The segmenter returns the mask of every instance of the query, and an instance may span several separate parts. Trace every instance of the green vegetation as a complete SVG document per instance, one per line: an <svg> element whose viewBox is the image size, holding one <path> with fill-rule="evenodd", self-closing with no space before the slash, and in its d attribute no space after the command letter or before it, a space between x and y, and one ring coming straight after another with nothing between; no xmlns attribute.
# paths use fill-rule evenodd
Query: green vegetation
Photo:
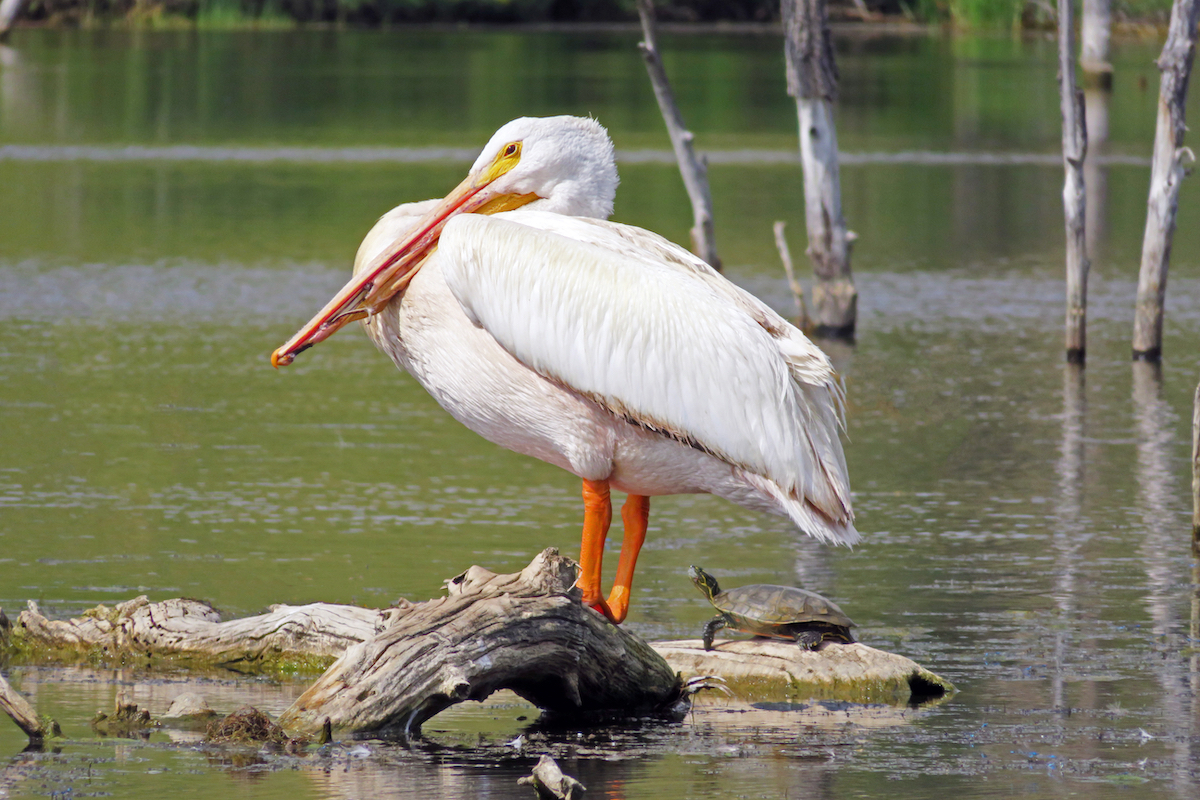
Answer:
<svg viewBox="0 0 1200 800"><path fill-rule="evenodd" d="M288 27L300 24L330 24L368 27L417 23L467 23L496 24L562 22L627 22L636 20L635 0L29 0L23 16L53 24L84 25L117 20L156 28L187 25L209 28L248 27ZM1029 0L866 0L867 8L884 17L948 24L965 29L1039 28L1054 27L1054 2ZM744 21L767 22L779 19L779 0L661 0L656 5L661 19L682 22ZM1172 0L1118 0L1114 4L1114 18L1164 22L1168 17ZM855 18L856 6L849 0L829 0L832 18Z"/></svg>

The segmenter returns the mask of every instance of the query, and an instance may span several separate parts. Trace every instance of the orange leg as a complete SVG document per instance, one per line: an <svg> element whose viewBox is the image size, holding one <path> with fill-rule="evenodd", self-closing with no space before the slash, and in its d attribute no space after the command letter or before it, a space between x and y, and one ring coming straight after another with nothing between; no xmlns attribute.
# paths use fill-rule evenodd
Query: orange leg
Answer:
<svg viewBox="0 0 1200 800"><path fill-rule="evenodd" d="M601 593L601 570L605 541L611 523L612 513L609 486L607 480L593 481L584 479L582 489L585 510L580 557L581 574L576 582L583 594L582 602L600 612L610 619L613 617Z"/></svg>
<svg viewBox="0 0 1200 800"><path fill-rule="evenodd" d="M649 497L630 494L622 508L622 518L624 526L624 537L614 585L607 602L609 609L608 617L615 623L620 624L626 617L630 600L632 582L638 556L645 539L649 515Z"/></svg>

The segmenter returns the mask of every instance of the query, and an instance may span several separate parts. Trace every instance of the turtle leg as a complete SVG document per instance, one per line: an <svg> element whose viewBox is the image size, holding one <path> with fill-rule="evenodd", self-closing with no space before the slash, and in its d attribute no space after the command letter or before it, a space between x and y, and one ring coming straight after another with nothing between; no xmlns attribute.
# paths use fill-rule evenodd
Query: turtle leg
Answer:
<svg viewBox="0 0 1200 800"><path fill-rule="evenodd" d="M716 632L727 625L724 617L719 615L708 622L703 630L703 643L705 651L711 651L713 648L713 642Z"/></svg>
<svg viewBox="0 0 1200 800"><path fill-rule="evenodd" d="M601 573L604 545L611 522L612 512L608 480L593 481L584 479L582 491L585 511L580 554L580 574L576 584L582 590L582 602L598 611L612 621L616 622L601 592Z"/></svg>
<svg viewBox="0 0 1200 800"><path fill-rule="evenodd" d="M824 635L820 630L810 630L798 631L795 636L796 642L805 649L812 650L817 650L823 641Z"/></svg>
<svg viewBox="0 0 1200 800"><path fill-rule="evenodd" d="M649 515L649 497L630 493L622 508L621 514L624 527L624 535L614 584L606 602L610 611L609 618L616 623L621 623L626 617L630 600L632 582L638 556L645 539Z"/></svg>

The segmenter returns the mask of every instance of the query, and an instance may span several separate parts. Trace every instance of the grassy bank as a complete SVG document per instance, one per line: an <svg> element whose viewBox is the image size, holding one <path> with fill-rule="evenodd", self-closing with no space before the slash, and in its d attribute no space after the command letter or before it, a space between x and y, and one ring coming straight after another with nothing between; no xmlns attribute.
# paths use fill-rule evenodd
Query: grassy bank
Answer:
<svg viewBox="0 0 1200 800"><path fill-rule="evenodd" d="M631 22L637 19L634 0L26 0L23 19L57 25L127 24L154 27L194 26L209 28L250 27L286 27L305 24L334 24L365 27L418 23L465 23L509 24L589 22ZM866 6L873 15L972 29L1037 28L1054 26L1053 0L866 0ZM770 22L779 19L779 0L658 0L660 18L678 22ZM1165 23L1170 14L1171 0L1113 0L1114 19ZM830 0L832 17L854 19L859 12L852 0Z"/></svg>

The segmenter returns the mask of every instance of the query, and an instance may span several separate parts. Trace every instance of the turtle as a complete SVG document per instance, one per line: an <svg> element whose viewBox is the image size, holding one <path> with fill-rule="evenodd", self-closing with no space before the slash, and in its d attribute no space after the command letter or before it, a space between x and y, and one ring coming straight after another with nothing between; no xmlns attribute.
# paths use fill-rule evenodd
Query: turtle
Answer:
<svg viewBox="0 0 1200 800"><path fill-rule="evenodd" d="M807 650L819 650L828 642L849 644L856 642L849 629L856 625L835 603L813 592L793 587L764 584L748 585L722 592L716 579L696 566L690 566L689 577L720 614L706 624L703 633L704 650L712 650L715 633L722 627L729 627L762 637L793 639Z"/></svg>

